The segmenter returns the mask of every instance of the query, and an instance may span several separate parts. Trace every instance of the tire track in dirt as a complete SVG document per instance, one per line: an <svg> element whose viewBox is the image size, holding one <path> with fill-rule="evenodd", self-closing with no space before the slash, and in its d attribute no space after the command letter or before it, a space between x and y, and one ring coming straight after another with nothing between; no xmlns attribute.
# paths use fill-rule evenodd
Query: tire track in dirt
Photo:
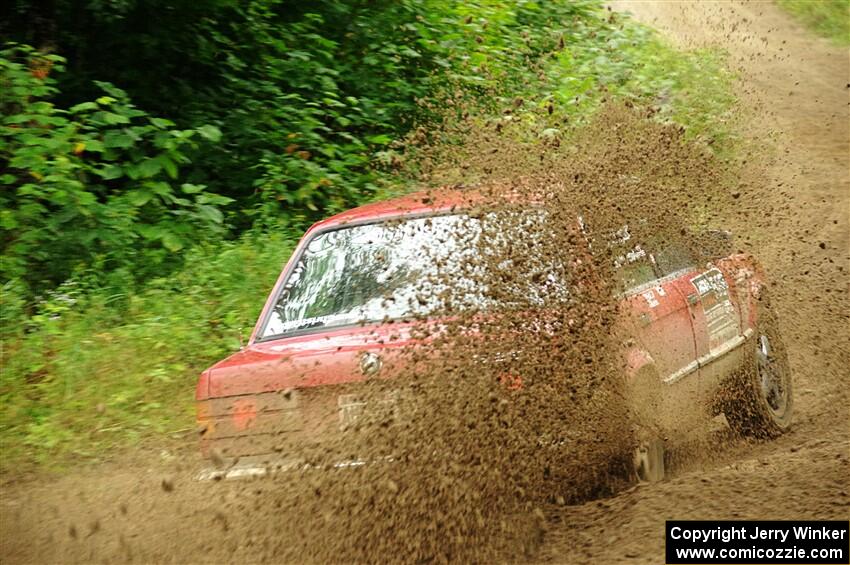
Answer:
<svg viewBox="0 0 850 565"><path fill-rule="evenodd" d="M664 563L664 521L670 519L741 519L746 520L771 519L845 519L850 511L846 477L850 471L850 444L844 434L807 442L792 452L786 447L755 450L738 460L698 472L687 473L657 485L636 487L611 499L597 501L551 513L552 529L540 560L562 563Z"/></svg>
<svg viewBox="0 0 850 565"><path fill-rule="evenodd" d="M613 498L551 511L551 527L540 560L560 563L607 562L663 563L665 519L846 519L850 512L850 424L847 387L850 358L848 307L848 252L850 245L850 58L848 51L812 35L770 2L623 1L611 5L660 31L683 48L718 47L725 49L739 78L737 86L744 117L739 127L749 152L742 172L740 202L728 223L748 238L740 244L757 253L775 282L772 290L781 320L796 384L795 427L777 441L753 444L725 437L721 431L707 447L712 456L684 463L673 478L659 485L637 487Z"/></svg>

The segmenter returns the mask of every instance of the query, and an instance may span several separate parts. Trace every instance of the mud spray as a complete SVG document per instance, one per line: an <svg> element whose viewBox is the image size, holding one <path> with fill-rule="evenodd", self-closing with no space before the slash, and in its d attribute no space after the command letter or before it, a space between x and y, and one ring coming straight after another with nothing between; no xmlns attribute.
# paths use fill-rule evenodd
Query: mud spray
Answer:
<svg viewBox="0 0 850 565"><path fill-rule="evenodd" d="M452 320L436 325L424 320L417 330L424 344L401 353L392 379L369 381L356 392L367 406L381 406L391 394L397 399L391 412L379 411L339 438L329 438L309 457L312 467L327 470L275 475L255 501L250 528L266 530L268 559L332 561L342 557L356 561L490 561L534 554L546 530L545 505L574 503L615 492L632 481L630 464L637 418L628 407L623 352L628 333L619 298L626 281L619 281L612 266L624 250L612 244L628 225L628 251L646 244L663 245L669 238L686 244L697 257L703 249L694 221L694 194L710 194L722 186L721 168L709 151L684 141L681 128L656 123L646 111L609 104L586 130L558 148L516 143L511 127L501 127L498 136L468 126L462 147L476 147L474 154L453 153L474 185L456 184L449 189L467 196L468 202L457 209L478 227L460 224L455 240L477 230L476 253L451 269L445 264L422 283L416 300L429 303L434 289L440 289L441 319ZM477 290L474 301L444 294L461 277ZM368 463L356 469L333 469L333 463L354 458ZM258 518L270 508L280 509L281 518ZM438 202L444 189L436 189L422 198Z"/></svg>

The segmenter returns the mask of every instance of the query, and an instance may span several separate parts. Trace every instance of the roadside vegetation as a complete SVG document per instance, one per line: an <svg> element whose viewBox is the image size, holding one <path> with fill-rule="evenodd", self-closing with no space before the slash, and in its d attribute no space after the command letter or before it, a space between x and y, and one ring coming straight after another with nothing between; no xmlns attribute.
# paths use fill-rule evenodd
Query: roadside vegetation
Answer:
<svg viewBox="0 0 850 565"><path fill-rule="evenodd" d="M722 52L674 50L649 29L604 9L597 0L569 2L415 0L355 3L329 0L295 8L280 1L166 3L126 1L79 6L57 1L52 11L22 1L7 9L2 37L15 40L0 52L0 173L1 309L0 445L3 471L25 464L60 465L74 459L94 459L157 434L192 432L194 380L206 366L239 346L239 335L248 335L268 290L304 228L314 220L349 207L411 189L417 183L417 153L407 148L410 139L428 136L469 108L483 121L506 115L524 124L529 145L579 127L608 98L652 108L657 119L681 123L692 139L722 154L735 147L728 125L732 100Z"/></svg>
<svg viewBox="0 0 850 565"><path fill-rule="evenodd" d="M831 39L840 45L850 45L850 3L845 0L777 0L778 5L793 15L805 25L818 34Z"/></svg>

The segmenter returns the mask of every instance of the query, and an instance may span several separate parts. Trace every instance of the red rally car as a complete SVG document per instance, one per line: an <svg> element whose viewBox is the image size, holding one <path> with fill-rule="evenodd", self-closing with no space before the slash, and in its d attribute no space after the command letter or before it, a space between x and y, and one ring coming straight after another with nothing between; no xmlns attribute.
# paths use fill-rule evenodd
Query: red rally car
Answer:
<svg viewBox="0 0 850 565"><path fill-rule="evenodd" d="M446 236L465 218L462 208L465 198L448 192L435 199L418 194L356 208L317 223L308 230L275 283L246 347L203 372L196 387L197 415L204 453L214 459L238 459L239 465L227 467L226 477L261 471L280 433L309 438L346 423L360 409L357 396L340 392L379 373L395 349L417 344L407 300L385 301L388 291L400 297L415 291L409 272L426 269L424 247L440 247L446 256L462 254L469 248ZM749 255L731 254L697 265L681 247L667 241L657 250L636 246L615 266L627 287L620 296L622 310L637 321L623 354L627 377L636 386L660 391L661 407L652 410L659 430L681 426L681 417L704 405L723 412L731 427L744 434L768 437L784 432L790 424L792 405L791 382L786 355L773 317L766 302L760 270ZM664 474L664 433L641 439L634 453L635 474L644 481L660 480ZM377 275L372 268L376 252L392 256L389 268ZM630 237L626 226L616 236L625 242ZM310 416L333 413L332 420ZM209 476L222 476L220 471L210 471ZM404 270L406 277L392 275Z"/></svg>

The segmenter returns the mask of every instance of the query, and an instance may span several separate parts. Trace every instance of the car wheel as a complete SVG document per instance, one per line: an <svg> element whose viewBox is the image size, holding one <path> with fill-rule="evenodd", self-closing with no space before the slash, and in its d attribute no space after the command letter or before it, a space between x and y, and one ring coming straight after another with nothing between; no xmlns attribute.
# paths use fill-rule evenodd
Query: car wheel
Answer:
<svg viewBox="0 0 850 565"><path fill-rule="evenodd" d="M661 381L654 367L646 367L638 372L630 381L629 394L631 405L633 421L633 434L636 444L632 454L633 470L639 481L651 483L663 480L665 473L664 457L665 453L665 445L659 425L656 419L662 408L661 398L663 393Z"/></svg>
<svg viewBox="0 0 850 565"><path fill-rule="evenodd" d="M664 452L665 454L664 444L663 440L657 439L642 442L635 450L633 459L635 472L639 481L643 482L652 483L658 482L664 479L665 473Z"/></svg>
<svg viewBox="0 0 850 565"><path fill-rule="evenodd" d="M767 438L775 437L785 432L790 426L793 407L792 382L786 350L778 330L778 324L764 296L758 306L758 322L754 339L750 347L749 359L741 374L732 384L730 398L725 402L726 406L725 415L731 427L736 431L747 436Z"/></svg>

